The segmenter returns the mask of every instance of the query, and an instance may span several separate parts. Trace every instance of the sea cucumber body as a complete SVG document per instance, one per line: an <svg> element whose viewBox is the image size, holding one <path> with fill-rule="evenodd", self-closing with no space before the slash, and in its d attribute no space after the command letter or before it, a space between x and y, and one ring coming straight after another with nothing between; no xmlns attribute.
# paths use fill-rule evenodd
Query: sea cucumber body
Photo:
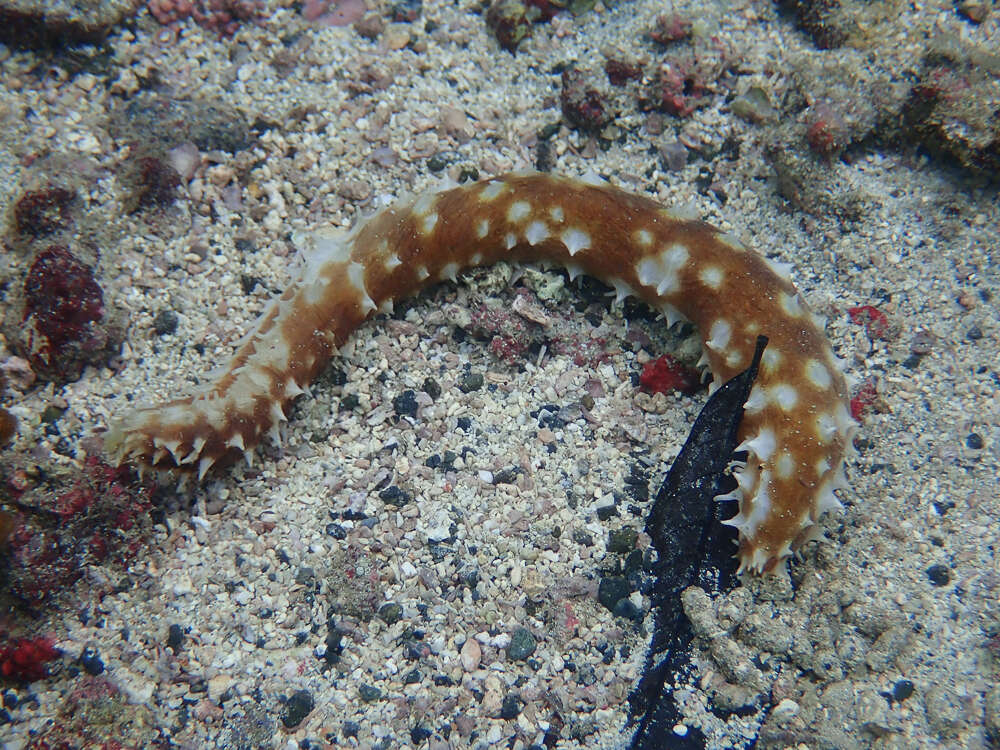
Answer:
<svg viewBox="0 0 1000 750"><path fill-rule="evenodd" d="M509 176L423 195L405 206L387 208L342 239L317 236L300 278L265 313L219 379L202 393L128 415L109 429L105 448L120 461L130 460L161 468L188 468L203 476L218 460L246 455L285 418L285 409L366 317L429 284L454 278L460 269L501 261L548 261L604 280L622 295L634 295L664 313L669 322L683 317L695 324L703 340L705 361L718 384L748 366L759 334L770 340L740 428L747 459L735 472L740 487L724 499L738 500L739 512L728 522L739 529L741 569L768 571L811 536L820 513L840 505L833 491L845 485L842 464L853 430L841 367L817 321L782 270L705 223L681 219L653 202L606 185L536 174Z"/></svg>

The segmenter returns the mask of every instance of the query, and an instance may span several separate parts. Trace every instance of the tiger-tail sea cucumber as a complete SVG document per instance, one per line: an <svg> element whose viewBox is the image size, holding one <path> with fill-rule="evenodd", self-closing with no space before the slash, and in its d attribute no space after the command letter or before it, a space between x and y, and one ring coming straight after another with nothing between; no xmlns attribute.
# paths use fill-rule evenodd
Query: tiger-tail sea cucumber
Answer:
<svg viewBox="0 0 1000 750"><path fill-rule="evenodd" d="M216 381L195 395L137 411L112 424L105 437L106 450L116 459L161 468L190 469L201 478L218 461L246 455L267 435L276 433L287 408L364 319L427 285L451 278L464 268L504 261L548 261L564 266L571 274L588 273L663 312L668 323L687 318L697 327L703 342L703 358L718 385L748 366L759 333L769 338L758 378L745 407L740 436L749 459L734 472L739 486L724 499L737 500L740 511L727 523L739 529L741 570L769 571L816 533L816 521L824 511L841 507L834 491L846 485L842 464L856 426L850 417L843 369L825 337L820 320L811 313L784 270L708 224L679 217L654 202L593 180L582 181L539 174L514 175L424 194L406 205L386 208L342 238L317 236L299 278L270 306Z"/></svg>

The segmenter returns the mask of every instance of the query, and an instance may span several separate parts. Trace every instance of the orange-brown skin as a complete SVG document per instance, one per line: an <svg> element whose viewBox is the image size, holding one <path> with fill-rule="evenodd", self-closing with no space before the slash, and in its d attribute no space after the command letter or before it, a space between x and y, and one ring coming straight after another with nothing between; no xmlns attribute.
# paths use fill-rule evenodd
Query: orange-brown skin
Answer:
<svg viewBox="0 0 1000 750"><path fill-rule="evenodd" d="M249 453L283 419L285 406L316 376L336 350L371 313L467 267L506 261L549 261L599 278L665 312L669 320L683 315L700 329L706 361L717 384L746 369L760 333L770 341L739 432L750 457L736 472L741 487L727 498L739 500L740 511L729 523L740 530L741 569L769 571L815 532L815 522L823 511L840 506L832 490L844 486L842 464L853 430L842 371L819 325L782 271L704 222L679 219L654 202L605 185L535 174L512 175L422 196L408 206L385 209L343 240L316 238L316 247L302 275L265 315L219 379L204 393L135 412L110 428L105 445L119 461L130 460L159 468L188 468L202 475L218 461Z"/></svg>

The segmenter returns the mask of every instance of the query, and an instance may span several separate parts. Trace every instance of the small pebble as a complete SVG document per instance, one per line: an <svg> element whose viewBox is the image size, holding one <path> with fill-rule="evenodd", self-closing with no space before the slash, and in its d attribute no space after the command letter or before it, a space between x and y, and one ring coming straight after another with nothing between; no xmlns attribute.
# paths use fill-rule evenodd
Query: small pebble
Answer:
<svg viewBox="0 0 1000 750"><path fill-rule="evenodd" d="M86 647L82 652L79 659L80 664L87 673L91 675L99 675L104 671L105 666L99 656L97 649L92 647Z"/></svg>
<svg viewBox="0 0 1000 750"><path fill-rule="evenodd" d="M378 617L387 624L392 625L400 620L403 612L403 608L399 603L391 602L381 606L378 611Z"/></svg>
<svg viewBox="0 0 1000 750"><path fill-rule="evenodd" d="M184 639L184 629L177 623L169 625L168 633L167 646L172 649L175 653L179 650L183 643Z"/></svg>
<svg viewBox="0 0 1000 750"><path fill-rule="evenodd" d="M171 310L163 310L154 318L153 327L156 334L161 336L168 335L175 333L178 325L178 317L176 313Z"/></svg>
<svg viewBox="0 0 1000 750"><path fill-rule="evenodd" d="M598 590L598 600L608 610L614 612L615 608L619 601L627 598L630 592L628 582L624 577L618 576L608 576L601 579Z"/></svg>
<svg viewBox="0 0 1000 750"><path fill-rule="evenodd" d="M463 375L458 381L458 388L464 393L468 393L480 390L484 383L484 377L481 373L471 372Z"/></svg>
<svg viewBox="0 0 1000 750"><path fill-rule="evenodd" d="M314 706L314 701L311 693L307 690L299 690L290 697L286 705L282 720L286 728L291 729L298 726L302 721L312 710Z"/></svg>
<svg viewBox="0 0 1000 750"><path fill-rule="evenodd" d="M934 586L943 586L949 583L951 579L951 572L945 565L932 565L926 571L928 577Z"/></svg>
<svg viewBox="0 0 1000 750"><path fill-rule="evenodd" d="M536 646L536 641L534 635L526 628L520 627L511 632L511 640L507 650L507 655L510 660L523 660L530 656L535 652Z"/></svg>

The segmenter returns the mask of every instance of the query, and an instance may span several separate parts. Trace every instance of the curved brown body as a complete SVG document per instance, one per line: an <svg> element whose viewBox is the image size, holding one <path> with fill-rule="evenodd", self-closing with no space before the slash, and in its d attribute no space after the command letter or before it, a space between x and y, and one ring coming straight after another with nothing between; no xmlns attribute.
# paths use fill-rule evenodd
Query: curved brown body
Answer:
<svg viewBox="0 0 1000 750"><path fill-rule="evenodd" d="M302 275L263 316L222 376L203 393L131 414L110 428L105 446L120 461L131 460L162 468L191 468L201 476L219 459L247 453L284 418L284 407L313 379L352 331L374 311L467 268L501 261L549 261L600 278L624 295L635 295L673 321L681 316L696 324L704 344L704 359L719 384L748 366L758 334L770 341L740 429L749 461L737 470L739 512L729 523L740 531L741 569L770 570L809 537L821 512L839 506L833 490L844 485L842 463L853 429L842 370L818 323L783 272L705 223L680 219L652 201L607 186L538 174L508 176L421 196L407 206L387 208L345 238L317 240Z"/></svg>

